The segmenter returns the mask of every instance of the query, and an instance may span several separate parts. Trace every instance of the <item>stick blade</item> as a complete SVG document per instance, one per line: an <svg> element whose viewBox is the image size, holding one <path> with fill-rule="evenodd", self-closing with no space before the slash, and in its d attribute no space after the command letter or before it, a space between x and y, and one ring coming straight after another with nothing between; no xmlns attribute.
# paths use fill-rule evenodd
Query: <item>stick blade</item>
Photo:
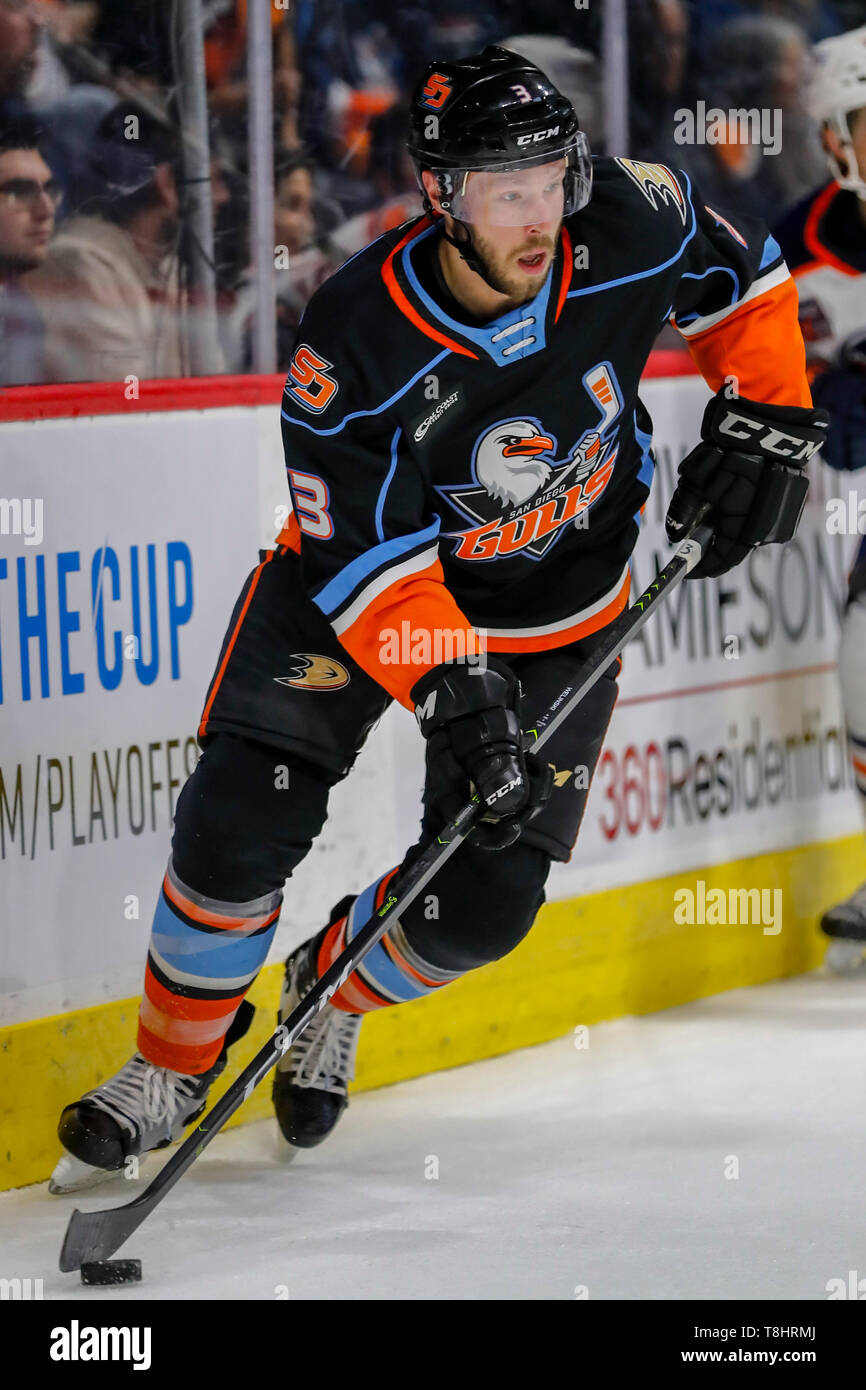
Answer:
<svg viewBox="0 0 866 1390"><path fill-rule="evenodd" d="M82 1264L108 1260L140 1224L148 1213L149 1205L138 1209L132 1204L116 1208L85 1212L75 1209L70 1217L60 1254L59 1265L61 1272L71 1272L80 1269Z"/></svg>

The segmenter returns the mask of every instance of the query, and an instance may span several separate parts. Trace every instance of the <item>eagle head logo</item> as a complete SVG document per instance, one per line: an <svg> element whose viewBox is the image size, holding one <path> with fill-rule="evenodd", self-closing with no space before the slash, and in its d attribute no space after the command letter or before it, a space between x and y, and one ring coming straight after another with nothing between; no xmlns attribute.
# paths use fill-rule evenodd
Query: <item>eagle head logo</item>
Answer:
<svg viewBox="0 0 866 1390"><path fill-rule="evenodd" d="M482 438L478 446L475 463L477 479L490 495L503 504L519 505L533 496L549 480L553 466L542 457L546 453L552 453L555 447L553 440L527 420L513 420L496 425Z"/></svg>

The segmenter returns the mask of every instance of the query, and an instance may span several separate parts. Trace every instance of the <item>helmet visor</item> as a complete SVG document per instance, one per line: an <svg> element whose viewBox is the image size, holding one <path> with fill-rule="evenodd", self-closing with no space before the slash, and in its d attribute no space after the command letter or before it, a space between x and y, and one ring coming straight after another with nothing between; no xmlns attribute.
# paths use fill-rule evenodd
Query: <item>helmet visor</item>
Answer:
<svg viewBox="0 0 866 1390"><path fill-rule="evenodd" d="M567 147L532 159L520 159L476 170L457 169L438 172L442 208L462 222L482 225L524 227L541 224L558 224L563 218L587 204L591 190L592 172L587 141L583 132L577 132Z"/></svg>

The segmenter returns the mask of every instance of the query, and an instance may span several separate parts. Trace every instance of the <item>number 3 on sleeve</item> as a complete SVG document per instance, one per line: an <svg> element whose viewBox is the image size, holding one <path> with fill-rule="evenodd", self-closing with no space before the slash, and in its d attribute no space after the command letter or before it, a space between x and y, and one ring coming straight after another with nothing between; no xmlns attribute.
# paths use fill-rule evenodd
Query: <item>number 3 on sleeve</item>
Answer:
<svg viewBox="0 0 866 1390"><path fill-rule="evenodd" d="M329 493L326 483L319 476L294 469L287 469L294 508L301 531L318 539L326 540L331 538L334 533L333 523L328 509Z"/></svg>

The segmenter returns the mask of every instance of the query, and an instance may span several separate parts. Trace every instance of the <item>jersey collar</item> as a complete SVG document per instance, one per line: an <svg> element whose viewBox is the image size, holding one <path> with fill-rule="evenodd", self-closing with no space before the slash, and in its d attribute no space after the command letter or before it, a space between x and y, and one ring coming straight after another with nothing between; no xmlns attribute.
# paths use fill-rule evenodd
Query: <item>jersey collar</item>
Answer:
<svg viewBox="0 0 866 1390"><path fill-rule="evenodd" d="M482 326L472 326L458 321L446 313L421 284L412 261L412 250L438 231L436 224L427 216L411 230L394 249L383 267L383 277L390 294L399 308L421 331L463 355L488 358L501 368L522 360L546 348L548 331L561 312L567 290L566 277L570 282L571 256L567 232L563 227L562 244L538 293L532 300Z"/></svg>

